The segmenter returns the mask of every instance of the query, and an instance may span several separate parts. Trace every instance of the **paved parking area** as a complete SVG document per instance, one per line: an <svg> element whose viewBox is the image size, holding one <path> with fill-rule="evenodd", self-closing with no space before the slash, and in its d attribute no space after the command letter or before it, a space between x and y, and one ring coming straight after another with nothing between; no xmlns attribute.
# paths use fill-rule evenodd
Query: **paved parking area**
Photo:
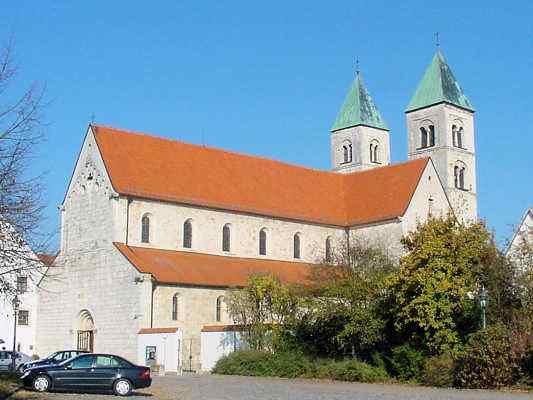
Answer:
<svg viewBox="0 0 533 400"><path fill-rule="evenodd" d="M136 400L158 399L195 400L318 400L424 400L430 399L443 400L510 400L533 399L533 393L440 389L401 385L359 384L320 381L220 376L203 375L178 377L174 376L155 377L152 387L138 391L129 399ZM48 393L42 396L31 392L19 391L13 399L58 400L109 400L116 399L114 395L108 394Z"/></svg>

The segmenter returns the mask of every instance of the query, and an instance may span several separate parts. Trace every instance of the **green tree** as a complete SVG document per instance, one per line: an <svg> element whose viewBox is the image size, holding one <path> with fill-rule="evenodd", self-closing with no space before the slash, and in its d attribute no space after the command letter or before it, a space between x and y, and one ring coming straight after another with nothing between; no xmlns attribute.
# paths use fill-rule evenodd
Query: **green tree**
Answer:
<svg viewBox="0 0 533 400"><path fill-rule="evenodd" d="M335 252L327 263L315 269L314 284L307 293L305 310L291 329L303 338L302 332L315 343L322 332L328 332L329 344L324 344L336 353L350 353L354 356L368 356L375 346L383 341L383 332L386 322L383 318L381 311L386 294L386 278L394 269L394 263L379 246L369 244L361 240L352 240L351 246ZM321 353L321 349L316 349Z"/></svg>
<svg viewBox="0 0 533 400"><path fill-rule="evenodd" d="M242 289L236 289L230 292L226 299L228 311L235 323L242 326L246 340L250 347L255 350L272 350L272 341L269 335L276 334L289 316L297 312L298 299L293 295L288 287L281 284L277 278L271 275L252 275L249 279L246 287Z"/></svg>
<svg viewBox="0 0 533 400"><path fill-rule="evenodd" d="M494 256L495 247L491 235L482 223L463 226L452 215L442 218L430 218L425 224L419 224L415 230L404 237L401 241L407 253L401 258L399 270L389 279L388 287L391 292L391 310L394 317L394 326L403 337L430 352L438 354L449 351L458 351L461 335L458 328L460 322L464 323L465 314L477 300L475 297L479 289L479 283L477 279L479 272ZM478 321L470 321L470 326Z"/></svg>

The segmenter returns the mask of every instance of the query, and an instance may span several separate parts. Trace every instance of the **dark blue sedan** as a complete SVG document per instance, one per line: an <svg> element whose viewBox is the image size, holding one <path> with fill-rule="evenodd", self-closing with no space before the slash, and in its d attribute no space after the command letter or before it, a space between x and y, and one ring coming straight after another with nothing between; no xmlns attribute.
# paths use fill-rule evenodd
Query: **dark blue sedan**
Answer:
<svg viewBox="0 0 533 400"><path fill-rule="evenodd" d="M17 372L21 374L27 369L36 367L41 366L59 364L62 362L81 354L89 353L88 351L76 350L64 350L55 352L48 356L43 359L22 363L17 367Z"/></svg>
<svg viewBox="0 0 533 400"><path fill-rule="evenodd" d="M137 366L118 356L107 354L84 354L55 365L49 365L31 368L25 371L21 378L25 386L32 387L35 391L44 392L54 389L79 391L110 390L121 396L128 396L133 389L149 387L151 385L150 368L142 366Z"/></svg>

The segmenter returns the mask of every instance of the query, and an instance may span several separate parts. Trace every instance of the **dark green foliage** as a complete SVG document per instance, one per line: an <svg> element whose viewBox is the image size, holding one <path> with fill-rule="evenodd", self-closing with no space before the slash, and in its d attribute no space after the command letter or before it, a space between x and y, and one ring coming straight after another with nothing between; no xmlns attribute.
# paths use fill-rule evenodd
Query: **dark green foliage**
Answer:
<svg viewBox="0 0 533 400"><path fill-rule="evenodd" d="M514 384L518 380L520 371L519 364L519 360L512 348L512 341L511 334L504 325L496 325L490 327L485 330L479 331L469 336L464 352L458 357L455 373L455 385L459 387L470 388L496 388Z"/></svg>
<svg viewBox="0 0 533 400"><path fill-rule="evenodd" d="M451 356L447 354L442 354L444 355L429 357L425 362L421 382L428 386L445 387L452 387L454 382L454 369L455 363Z"/></svg>
<svg viewBox="0 0 533 400"><path fill-rule="evenodd" d="M219 360L212 372L220 374L231 375L264 376L270 376L288 378L318 378L357 382L370 382L385 381L389 379L386 371L356 360L337 361L329 360L314 360L297 353L272 353L248 350L235 352Z"/></svg>
<svg viewBox="0 0 533 400"><path fill-rule="evenodd" d="M381 382L389 380L387 373L383 368L378 368L357 360L347 360L343 361L331 361L320 365L318 369L317 378L323 378L342 381L357 382Z"/></svg>
<svg viewBox="0 0 533 400"><path fill-rule="evenodd" d="M404 344L393 349L391 356L391 367L394 374L397 378L403 381L412 381L419 382L424 367L425 355L420 351L415 349L408 344Z"/></svg>

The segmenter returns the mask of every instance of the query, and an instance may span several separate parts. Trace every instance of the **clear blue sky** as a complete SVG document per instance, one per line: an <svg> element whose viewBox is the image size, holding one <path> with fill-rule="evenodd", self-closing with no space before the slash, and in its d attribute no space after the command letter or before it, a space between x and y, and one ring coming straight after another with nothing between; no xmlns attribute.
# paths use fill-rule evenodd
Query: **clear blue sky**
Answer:
<svg viewBox="0 0 533 400"><path fill-rule="evenodd" d="M15 34L17 58L23 83L34 79L46 83L50 104L46 114L48 139L31 169L36 173L46 170L47 231L58 228L57 204L61 202L92 112L98 123L229 149L322 169L329 169L329 131L354 75L354 59L358 56L366 85L391 130L392 159L395 163L407 159L405 116L403 112L435 50L434 32L440 32L443 53L476 110L476 125L479 214L495 229L500 240L510 235L510 225L518 223L525 209L533 204L533 1L404 1L252 2L152 1L5 1L1 8L0 40Z"/></svg>

